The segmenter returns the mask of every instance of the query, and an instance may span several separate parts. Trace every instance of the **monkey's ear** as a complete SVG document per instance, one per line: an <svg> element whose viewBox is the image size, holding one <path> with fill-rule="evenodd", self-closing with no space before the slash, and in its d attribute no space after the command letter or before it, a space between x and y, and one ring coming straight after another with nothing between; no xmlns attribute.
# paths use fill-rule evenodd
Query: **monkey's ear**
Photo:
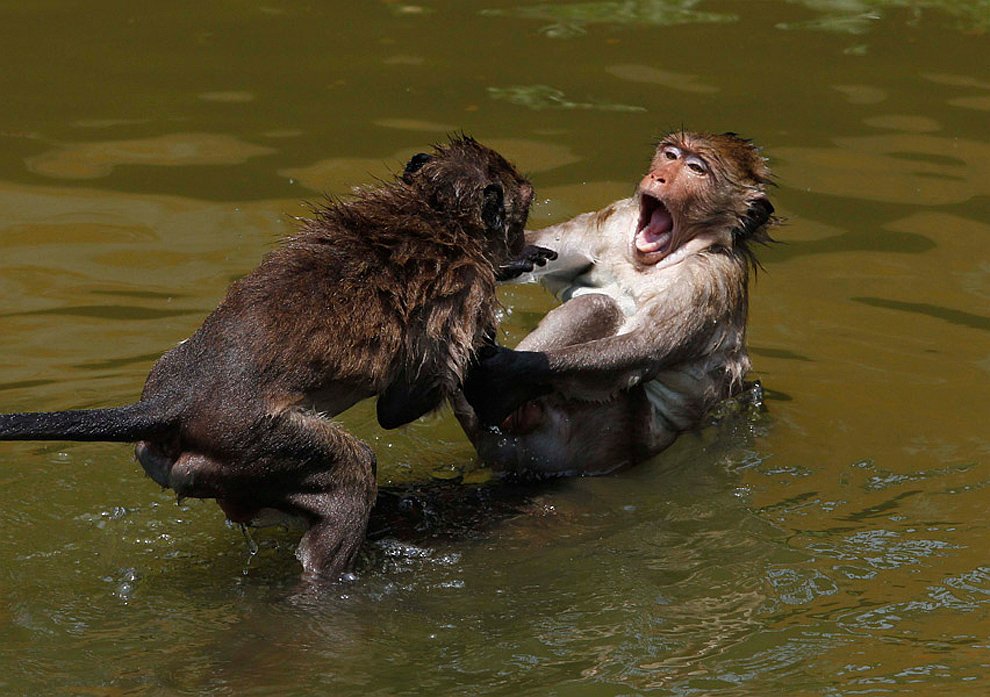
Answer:
<svg viewBox="0 0 990 697"><path fill-rule="evenodd" d="M740 225L732 231L734 240L744 240L749 238L758 230L769 222L774 213L774 208L770 201L762 195L751 201L745 214L740 221Z"/></svg>
<svg viewBox="0 0 990 697"><path fill-rule="evenodd" d="M433 159L432 155L425 153L418 153L410 159L405 168L401 179L408 184L412 183L411 175L423 167L428 162Z"/></svg>
<svg viewBox="0 0 990 697"><path fill-rule="evenodd" d="M491 184L486 186L483 192L483 200L481 214L481 218L488 232L493 234L502 232L505 224L504 195L502 187L496 184Z"/></svg>

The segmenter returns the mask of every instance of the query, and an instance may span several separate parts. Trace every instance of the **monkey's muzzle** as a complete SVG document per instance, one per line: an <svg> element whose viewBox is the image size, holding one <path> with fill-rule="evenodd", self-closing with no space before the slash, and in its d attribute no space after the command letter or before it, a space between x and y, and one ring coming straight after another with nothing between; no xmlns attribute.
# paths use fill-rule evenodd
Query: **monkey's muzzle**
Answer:
<svg viewBox="0 0 990 697"><path fill-rule="evenodd" d="M640 215L634 242L636 250L643 254L651 254L660 253L665 255L671 251L670 247L673 236L673 217L663 202L657 198L642 192L640 199Z"/></svg>

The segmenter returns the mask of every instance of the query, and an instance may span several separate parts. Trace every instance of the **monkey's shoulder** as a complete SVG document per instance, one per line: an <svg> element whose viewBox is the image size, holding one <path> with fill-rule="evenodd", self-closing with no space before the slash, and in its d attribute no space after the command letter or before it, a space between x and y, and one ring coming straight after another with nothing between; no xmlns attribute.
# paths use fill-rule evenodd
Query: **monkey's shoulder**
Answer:
<svg viewBox="0 0 990 697"><path fill-rule="evenodd" d="M408 357L425 366L456 365L460 371L486 332L494 329L497 303L492 265L451 245L430 246L410 240L390 246L370 244L344 231L334 235L298 235L268 254L254 271L230 285L226 298L190 340L194 346L209 346L213 354L237 362L237 346L255 346L252 355L264 357L265 371L280 372L303 365L335 380L367 379L379 386Z"/></svg>

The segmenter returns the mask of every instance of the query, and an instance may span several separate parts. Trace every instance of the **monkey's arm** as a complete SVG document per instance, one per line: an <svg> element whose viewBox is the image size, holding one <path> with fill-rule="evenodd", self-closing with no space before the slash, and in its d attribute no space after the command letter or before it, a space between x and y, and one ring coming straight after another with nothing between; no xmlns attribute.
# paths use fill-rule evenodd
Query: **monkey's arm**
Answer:
<svg viewBox="0 0 990 697"><path fill-rule="evenodd" d="M725 306L712 301L705 288L694 287L689 291L670 292L645 304L636 315L632 328L625 333L546 351L517 351L501 348L482 360L471 372L465 387L465 395L483 423L496 424L519 405L549 391L560 392L564 397L590 401L605 401L622 391L650 379L660 371L710 351L717 345L719 334L726 328L718 323L725 317Z"/></svg>
<svg viewBox="0 0 990 697"><path fill-rule="evenodd" d="M600 211L583 214L563 223L534 231L526 231L525 236L527 245L551 250L557 254L543 269L534 269L532 274L519 280L530 282L537 280L559 285L567 285L577 277L589 270L601 256L603 243L608 233L604 226L629 224L625 219L633 213L625 201L620 201Z"/></svg>
<svg viewBox="0 0 990 697"><path fill-rule="evenodd" d="M408 383L403 380L399 380L389 385L378 397L376 406L377 418L381 427L385 429L393 429L407 424L439 407L442 403L443 395L441 387L437 385L431 387Z"/></svg>
<svg viewBox="0 0 990 697"><path fill-rule="evenodd" d="M603 401L611 398L618 392L632 387L655 376L660 371L708 352L712 341L714 319L702 311L671 312L657 303L650 311L642 311L634 328L625 333L553 350L546 353L546 365L541 375L538 370L534 379L550 385L566 397L589 401ZM523 368L531 371L535 362L531 359L522 361Z"/></svg>
<svg viewBox="0 0 990 697"><path fill-rule="evenodd" d="M688 358L697 342L692 335L678 334L669 342L648 329L640 328L628 333L544 352L534 351L517 351L499 347L491 357L484 359L470 372L463 391L482 424L496 424L520 405L543 394L557 392L568 398L590 401L606 401L618 393L649 379L666 365L673 365Z"/></svg>

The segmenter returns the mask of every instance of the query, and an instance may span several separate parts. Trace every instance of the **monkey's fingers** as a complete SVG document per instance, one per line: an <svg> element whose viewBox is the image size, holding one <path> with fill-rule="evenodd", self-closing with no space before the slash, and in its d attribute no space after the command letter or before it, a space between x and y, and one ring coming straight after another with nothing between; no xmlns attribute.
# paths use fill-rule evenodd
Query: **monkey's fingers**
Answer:
<svg viewBox="0 0 990 697"><path fill-rule="evenodd" d="M528 245L523 250L520 256L501 266L498 271L497 277L499 281L513 280L524 273L532 272L535 266L543 266L549 261L557 258L557 251L534 245Z"/></svg>
<svg viewBox="0 0 990 697"><path fill-rule="evenodd" d="M540 266L544 266L549 261L556 260L559 254L555 251L547 248L531 245L524 250L525 255L527 251L531 251L533 263Z"/></svg>
<svg viewBox="0 0 990 697"><path fill-rule="evenodd" d="M502 282L515 279L524 274L533 270L533 262L523 259L510 261L510 262L499 267L496 274L497 281Z"/></svg>

